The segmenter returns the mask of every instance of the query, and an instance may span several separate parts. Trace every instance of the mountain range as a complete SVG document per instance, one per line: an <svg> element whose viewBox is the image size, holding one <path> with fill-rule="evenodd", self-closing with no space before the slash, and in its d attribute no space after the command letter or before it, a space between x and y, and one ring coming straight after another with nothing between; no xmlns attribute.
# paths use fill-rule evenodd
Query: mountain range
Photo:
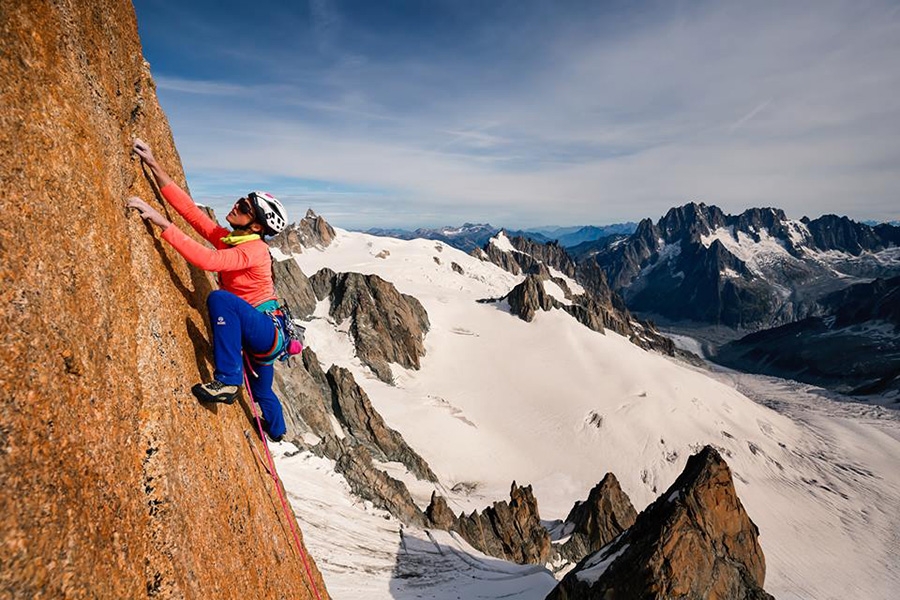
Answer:
<svg viewBox="0 0 900 600"><path fill-rule="evenodd" d="M895 481L888 456L895 444L872 434L863 414L795 387L778 392L744 375L739 387L640 342L638 322L610 289L607 320L623 320L632 330L594 329L576 315L588 289L563 247L499 233L470 256L440 241L378 237L336 229L331 243L283 249L313 280L376 276L419 303L428 316L418 367L391 364L390 378L382 376L363 350L365 313L387 314L377 305L394 294L375 286L345 313L346 293L321 290L305 326L325 376L316 375L331 392L314 406L334 407L334 417L315 416L313 429L298 420L293 440L301 454L281 457L290 493L305 510L299 517L335 597L406 598L418 594L442 600L473 596L540 600L545 597L589 598L642 581L653 587L692 590L685 597L707 598L710 589L733 589L733 597L840 597L863 579L866 597L887 598L895 568L881 571L894 518L865 507L893 501ZM411 458L388 459L380 438L358 433L376 411L426 463L436 482L413 473ZM621 499L610 504L594 495L605 472L621 484ZM350 489L334 483L331 462L316 462L310 455L333 461ZM341 423L342 442L328 441L330 423ZM587 516L576 510L587 496L587 505L607 508ZM839 568L822 548L842 548ZM299 366L281 378L307 377ZM375 346L391 347L396 343L384 336ZM598 291L605 272L592 272ZM346 383L350 374L364 394ZM677 564L680 582L666 566ZM735 495L725 491L732 476ZM760 548L751 544L758 529Z"/></svg>
<svg viewBox="0 0 900 600"><path fill-rule="evenodd" d="M779 208L750 209L738 215L728 215L715 206L692 203L672 209L655 223L645 218L633 234L582 257L581 262L591 261L603 269L613 290L621 293L630 310L659 315L671 320L726 326L751 331L792 322L821 312L820 299L831 292L876 278L900 274L900 228L885 224L873 227L830 214L814 219L790 220Z"/></svg>
<svg viewBox="0 0 900 600"><path fill-rule="evenodd" d="M525 230L506 230L487 224L478 224L466 223L459 227L421 228L415 230L375 228L364 231L371 235L408 240L420 238L442 241L455 248L468 252L485 245L489 240L502 230L511 236L525 237L539 243L557 241L562 247L570 247L604 238L613 235L623 235L632 233L637 225L633 223L627 223L602 226L542 227Z"/></svg>

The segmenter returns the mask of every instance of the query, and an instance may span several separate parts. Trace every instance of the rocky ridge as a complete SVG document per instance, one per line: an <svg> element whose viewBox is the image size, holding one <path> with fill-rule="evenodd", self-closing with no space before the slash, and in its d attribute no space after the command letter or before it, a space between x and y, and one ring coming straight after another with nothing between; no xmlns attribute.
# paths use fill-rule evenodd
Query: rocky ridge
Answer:
<svg viewBox="0 0 900 600"><path fill-rule="evenodd" d="M167 121L159 105L149 65L143 59L133 6L120 0L38 2L5 2L0 13L0 177L6 226L0 232L0 479L0 598L175 598L314 597L288 526L270 478L254 456L260 441L252 433L244 399L234 406L203 407L191 396L190 386L211 376L212 367L204 298L214 286L206 273L193 269L124 203L129 195L141 195L187 233L191 229L162 203L150 178L130 152L134 136L146 140L180 186L187 186ZM329 596L311 556L313 583L323 599Z"/></svg>
<svg viewBox="0 0 900 600"><path fill-rule="evenodd" d="M383 419L372 406L366 394L356 382L351 373L345 368L333 365L326 374L332 393L332 407L335 415L349 435L386 462L395 461L403 464L420 479L436 482L437 478L424 460L408 446L400 434L394 430L386 426Z"/></svg>
<svg viewBox="0 0 900 600"><path fill-rule="evenodd" d="M470 545L486 554L521 564L545 564L550 556L551 544L549 532L541 524L537 502L530 486L518 486L514 481L511 486L509 502L503 501L497 502L480 513L474 511L469 515L461 514L455 517L443 497L433 494L425 514L431 526L459 533Z"/></svg>
<svg viewBox="0 0 900 600"><path fill-rule="evenodd" d="M606 272L611 288L622 294L630 310L656 314L675 320L687 320L752 330L783 324L820 313L819 299L828 293L867 278L893 276L900 273L900 228L885 224L873 227L829 214L817 219L790 220L779 208L752 208L738 215L728 215L716 206L692 203L670 209L657 223L645 218L631 236L583 257L578 265L596 265Z"/></svg>
<svg viewBox="0 0 900 600"><path fill-rule="evenodd" d="M765 561L758 540L758 530L745 511L734 489L730 469L715 449L709 446L689 458L684 470L670 488L640 514L630 528L605 547L582 560L548 596L546 600L569 600L647 598L679 598L700 600L709 598L771 600L771 596L764 591Z"/></svg>
<svg viewBox="0 0 900 600"><path fill-rule="evenodd" d="M282 400L289 437L297 446L334 461L336 471L344 476L355 495L388 512L405 524L424 526L424 514L415 503L405 484L378 467L375 461L399 461L417 478L434 482L438 480L425 461L405 442L399 433L387 426L351 373L346 369L333 365L325 372L312 348L306 347L300 359L276 364L274 388ZM294 260L289 258L273 264L277 295L290 305L297 319L313 314L317 300L331 301L331 316L338 321L351 318L351 331L361 360L385 378L390 376L389 360L414 365L407 352L415 353L427 329L427 316L416 299L400 294L393 285L375 276L366 276L356 273L336 274L326 268L308 279ZM320 242L308 235L291 237L289 244L282 246L282 252L299 252ZM305 227L290 226L291 231L313 230L334 231L325 219L308 213ZM387 327L399 321L407 326Z"/></svg>
<svg viewBox="0 0 900 600"><path fill-rule="evenodd" d="M400 434L386 425L350 372L334 365L324 372L314 351L306 347L299 365L276 364L274 389L282 400L289 438L294 444L335 461L335 470L344 476L356 495L387 511L405 524L424 526L425 516L415 503L405 484L376 466L375 460L401 462L412 473L421 479L432 481L437 479L425 461L405 442Z"/></svg>
<svg viewBox="0 0 900 600"><path fill-rule="evenodd" d="M520 237L507 238L503 231L482 248L472 252L473 256L493 263L514 274L525 274L525 280L511 290L507 296L513 313L530 322L539 310L562 309L584 325L599 332L609 329L628 338L642 348L655 350L671 355L675 353L674 342L659 333L651 323L638 321L630 314L619 296L608 287L604 271L589 265L585 267L578 266L564 248L555 242L542 244ZM552 282L564 292L565 300L553 297L546 289L544 282ZM569 284L572 279L585 290L576 294Z"/></svg>
<svg viewBox="0 0 900 600"><path fill-rule="evenodd" d="M395 228L372 228L364 232L372 235L406 240L419 239L426 239L444 242L448 245L468 253L480 248L501 230L489 224L478 224L466 223L459 227L421 228L412 231ZM538 232L519 231L514 234L534 239L542 243L552 241Z"/></svg>

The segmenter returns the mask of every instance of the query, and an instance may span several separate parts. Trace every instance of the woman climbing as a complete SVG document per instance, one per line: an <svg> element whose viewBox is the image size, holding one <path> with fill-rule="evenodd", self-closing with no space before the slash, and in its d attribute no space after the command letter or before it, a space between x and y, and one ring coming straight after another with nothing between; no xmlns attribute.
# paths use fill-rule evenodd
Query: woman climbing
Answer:
<svg viewBox="0 0 900 600"><path fill-rule="evenodd" d="M282 353L285 342L283 315L279 314L272 275L271 258L263 236L272 236L283 230L287 221L286 211L278 200L265 192L252 192L236 201L226 218L233 231L220 226L199 209L187 193L180 189L157 162L148 144L136 138L132 148L153 174L164 198L199 234L213 245L214 249L208 248L190 238L139 197L128 198L127 206L138 210L142 218L160 227L163 239L170 244L190 263L204 270L218 272L220 289L210 293L207 302L212 329L215 369L213 381L193 385L192 392L202 402L233 403L243 379L242 348L252 360L255 377L249 378L252 395L260 406L264 420L263 426L270 438L280 442L286 431L281 403L272 390L274 359Z"/></svg>

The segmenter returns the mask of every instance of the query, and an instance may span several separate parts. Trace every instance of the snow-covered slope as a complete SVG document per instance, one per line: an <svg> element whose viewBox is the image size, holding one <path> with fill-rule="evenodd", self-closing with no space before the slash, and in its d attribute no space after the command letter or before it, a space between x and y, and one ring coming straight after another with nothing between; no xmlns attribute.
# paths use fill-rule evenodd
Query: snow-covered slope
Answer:
<svg viewBox="0 0 900 600"><path fill-rule="evenodd" d="M739 377L737 383L749 390L765 386L753 400L735 389L735 374L713 376L660 355L643 351L615 333L594 333L561 311L541 312L531 324L510 315L502 305L477 303L476 299L502 296L522 279L433 240L404 241L341 231L326 250L309 250L295 258L309 276L325 265L334 270L377 274L422 301L431 322L421 371L405 371L394 364L395 386L378 381L356 358L344 324L330 322L323 302L307 328L307 338L324 365L336 363L351 369L379 412L431 464L454 511L478 509L508 496L510 481L533 485L543 519L561 518L609 471L613 471L639 511L674 481L689 455L708 442L718 447L734 472L737 491L759 529L769 569L765 589L779 598L891 598L900 586L900 561L894 552L900 541L900 519L895 510L900 498L900 429L896 414L878 407L844 406L803 389L782 390L770 379ZM486 597L543 598L554 583L545 572L484 558L448 534L434 543L424 531L407 530L401 538L399 525L355 501L326 464L302 455L281 459L280 466L311 549L335 598ZM433 488L404 475L416 500L424 507ZM463 268L462 275L451 268L453 261Z"/></svg>

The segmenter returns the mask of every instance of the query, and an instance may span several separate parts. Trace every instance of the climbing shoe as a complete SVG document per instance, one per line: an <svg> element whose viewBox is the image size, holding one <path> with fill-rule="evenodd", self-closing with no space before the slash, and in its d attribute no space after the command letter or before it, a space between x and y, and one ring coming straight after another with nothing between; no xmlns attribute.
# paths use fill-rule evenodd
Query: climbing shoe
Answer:
<svg viewBox="0 0 900 600"><path fill-rule="evenodd" d="M192 387L192 393L202 402L209 402L230 404L234 403L239 390L239 386L226 384L216 380L207 383L197 384Z"/></svg>
<svg viewBox="0 0 900 600"><path fill-rule="evenodd" d="M285 437L285 433L278 436L273 436L269 431L269 427L267 422L265 419L261 419L261 425L266 437L271 441L277 443L283 441Z"/></svg>

